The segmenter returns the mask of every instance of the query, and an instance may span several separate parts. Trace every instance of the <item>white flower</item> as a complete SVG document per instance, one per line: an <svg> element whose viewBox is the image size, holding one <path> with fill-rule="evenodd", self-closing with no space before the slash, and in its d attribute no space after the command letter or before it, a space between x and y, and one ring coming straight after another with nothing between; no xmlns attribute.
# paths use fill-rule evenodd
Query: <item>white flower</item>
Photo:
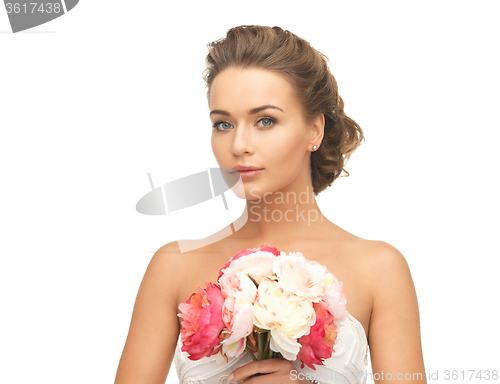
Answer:
<svg viewBox="0 0 500 384"><path fill-rule="evenodd" d="M310 334L310 327L316 322L316 314L310 301L304 297L295 295L294 293L285 291L279 282L274 281L263 277L257 291L257 298L254 304L254 323L257 327L271 331L270 349L276 352L280 352L286 360L295 360L302 345L296 340L304 335Z"/></svg>
<svg viewBox="0 0 500 384"><path fill-rule="evenodd" d="M287 290L304 297L314 302L320 302L324 289L325 281L324 276L327 272L326 267L314 261L307 260L300 252L290 252L288 256L282 251L279 256L275 257L273 265L273 271L276 275L276 278L283 286Z"/></svg>
<svg viewBox="0 0 500 384"><path fill-rule="evenodd" d="M222 271L224 274L230 271L241 272L247 275L249 275L259 284L262 277L272 275L273 262L276 257L273 253L265 251L258 251L244 256L232 261L229 267Z"/></svg>

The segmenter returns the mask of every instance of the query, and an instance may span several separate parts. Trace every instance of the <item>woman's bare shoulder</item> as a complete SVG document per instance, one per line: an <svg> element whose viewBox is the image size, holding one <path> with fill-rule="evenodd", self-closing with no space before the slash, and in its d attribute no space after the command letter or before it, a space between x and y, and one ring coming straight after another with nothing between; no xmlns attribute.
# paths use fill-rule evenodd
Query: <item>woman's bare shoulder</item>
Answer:
<svg viewBox="0 0 500 384"><path fill-rule="evenodd" d="M160 247L153 256L151 261L163 268L164 271L171 273L173 268L179 273L186 272L192 272L194 265L191 263L197 261L209 252L206 247L197 248L187 251L181 249L178 241L172 241Z"/></svg>
<svg viewBox="0 0 500 384"><path fill-rule="evenodd" d="M227 252L225 252L223 247L214 243L194 248L188 251L182 250L177 241L173 241L164 245L158 249L152 259L151 264L168 284L175 287L176 308L179 303L186 301L192 293L196 291L197 287L204 287L206 282L214 280L218 275L218 271L228 260Z"/></svg>
<svg viewBox="0 0 500 384"><path fill-rule="evenodd" d="M336 232L334 244L339 251L334 253L338 255L338 261L355 275L360 277L369 292L375 294L377 290L375 288L380 287L380 282L394 276L409 275L409 268L405 257L395 246L385 241L368 239L357 236L340 228Z"/></svg>
<svg viewBox="0 0 500 384"><path fill-rule="evenodd" d="M203 250L195 249L183 252L177 241L172 241L163 245L155 252L150 261L145 274L148 281L154 281L157 287L162 290L163 294L168 294L171 310L176 312L178 304L184 296L185 287L190 285L190 281L196 278L200 271L206 263L204 263Z"/></svg>
<svg viewBox="0 0 500 384"><path fill-rule="evenodd" d="M172 241L160 247L153 255L147 268L152 271L160 279L164 281L168 281L172 283L182 272L184 268L183 257L185 261L187 256L181 253L177 241Z"/></svg>
<svg viewBox="0 0 500 384"><path fill-rule="evenodd" d="M371 269L374 267L383 269L389 265L394 267L398 264L401 268L406 262L405 258L402 254L396 247L385 241L368 239L355 235L337 226L335 233L335 241L345 250L346 255L351 259L353 259L361 265Z"/></svg>
<svg viewBox="0 0 500 384"><path fill-rule="evenodd" d="M385 241L379 240L364 240L362 243L363 250L362 254L367 265L370 269L373 276L379 277L384 274L393 273L399 273L408 269L408 264L404 255L393 245Z"/></svg>
<svg viewBox="0 0 500 384"><path fill-rule="evenodd" d="M399 296L405 291L406 299L413 298L415 294L415 290L411 273L407 260L400 250L393 245L385 241L379 240L368 240L362 239L359 243L358 263L359 269L362 273L365 286L371 294L373 309L379 308L389 301L387 299L395 294L394 290L399 291Z"/></svg>
<svg viewBox="0 0 500 384"><path fill-rule="evenodd" d="M386 241L365 239L355 236L350 243L353 251L351 256L355 256L353 259L361 270L365 271L367 276L371 277L372 283L376 283L379 279L390 274L398 274L408 269L408 265L405 257L396 247Z"/></svg>

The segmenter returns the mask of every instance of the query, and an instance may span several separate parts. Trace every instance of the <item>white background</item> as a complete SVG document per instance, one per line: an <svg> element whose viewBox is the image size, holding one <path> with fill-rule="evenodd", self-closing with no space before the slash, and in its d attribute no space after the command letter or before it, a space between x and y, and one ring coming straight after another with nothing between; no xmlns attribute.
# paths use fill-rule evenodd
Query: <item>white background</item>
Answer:
<svg viewBox="0 0 500 384"><path fill-rule="evenodd" d="M207 43L223 37L229 28L243 24L278 25L304 38L329 57L347 113L361 125L367 139L347 163L351 176L337 180L331 189L318 195L318 204L325 215L339 226L361 237L386 241L399 249L409 263L419 299L425 371L438 372L439 382L445 382L445 370L500 370L498 346L498 213L499 76L498 39L500 32L497 1L342 2L330 1L295 2L291 1L209 2L114 1L82 1L64 17L24 32L12 34L6 13L0 8L0 45L1 283L0 383L112 383L127 334L136 293L152 253L169 241L215 232L240 215L243 205L232 204L232 213L223 212L221 200L207 206L223 215L219 222L200 217L193 230L188 211L167 217L144 216L134 210L137 200L150 190L148 171L158 185L217 165L210 148L211 129L202 76ZM177 383L173 364L166 383Z"/></svg>

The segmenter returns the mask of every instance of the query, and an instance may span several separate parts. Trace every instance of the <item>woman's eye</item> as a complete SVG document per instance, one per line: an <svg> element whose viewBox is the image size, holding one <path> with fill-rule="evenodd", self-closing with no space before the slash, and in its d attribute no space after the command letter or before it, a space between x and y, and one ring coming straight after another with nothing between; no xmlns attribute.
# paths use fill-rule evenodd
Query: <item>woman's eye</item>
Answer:
<svg viewBox="0 0 500 384"><path fill-rule="evenodd" d="M258 121L262 124L260 125L264 127L269 127L276 122L274 119L270 118L264 118Z"/></svg>
<svg viewBox="0 0 500 384"><path fill-rule="evenodd" d="M213 126L214 129L218 131L224 131L229 129L233 126L231 124L227 122L219 121L220 122L216 122ZM222 129L218 129L219 125Z"/></svg>

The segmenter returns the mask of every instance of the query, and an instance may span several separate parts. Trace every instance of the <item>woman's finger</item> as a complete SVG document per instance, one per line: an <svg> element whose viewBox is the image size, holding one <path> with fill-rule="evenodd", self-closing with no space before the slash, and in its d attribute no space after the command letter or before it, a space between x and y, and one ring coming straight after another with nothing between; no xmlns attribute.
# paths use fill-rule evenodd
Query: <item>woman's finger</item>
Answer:
<svg viewBox="0 0 500 384"><path fill-rule="evenodd" d="M288 368L287 360L281 359L267 359L265 360L251 362L240 367L234 370L231 375L228 376L228 381L233 382L241 382L257 374L269 374L280 371L284 368L284 362Z"/></svg>

